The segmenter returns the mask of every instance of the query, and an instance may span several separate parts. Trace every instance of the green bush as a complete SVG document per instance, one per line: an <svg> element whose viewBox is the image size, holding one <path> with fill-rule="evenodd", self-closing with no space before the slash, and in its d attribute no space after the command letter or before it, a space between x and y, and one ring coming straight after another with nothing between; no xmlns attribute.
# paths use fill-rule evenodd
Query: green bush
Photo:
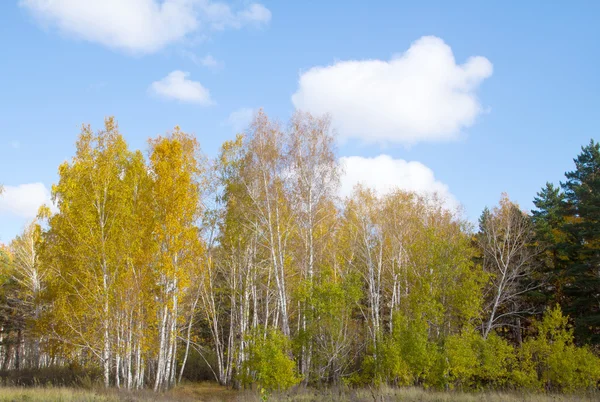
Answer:
<svg viewBox="0 0 600 402"><path fill-rule="evenodd" d="M568 323L568 317L564 316L558 306L544 313L543 320L534 324L537 335L525 341L519 355L520 367L516 374L521 386L526 386L551 390L558 390L566 392L595 388L600 380L600 359L596 356L586 347L577 347L573 341L573 332Z"/></svg>
<svg viewBox="0 0 600 402"><path fill-rule="evenodd" d="M494 333L490 334L487 339L483 338L480 333L467 326L460 334L447 337L444 347L444 351L448 364L448 378L450 387L469 388L500 388L508 384L511 377L511 371L515 363L515 351L513 347Z"/></svg>
<svg viewBox="0 0 600 402"><path fill-rule="evenodd" d="M486 339L480 338L479 361L480 366L477 374L479 381L479 386L484 387L498 389L509 385L512 378L511 374L515 367L516 363L516 355L515 348L504 339L492 331Z"/></svg>
<svg viewBox="0 0 600 402"><path fill-rule="evenodd" d="M383 383L388 383L396 385L422 385L426 387L440 385L440 377L445 369L444 363L437 344L429 341L429 328L427 323L424 319L416 320L410 320L404 316L398 314L393 317L395 321L393 333L382 338L378 343L377 350L370 353L365 359L362 366L365 376L377 385Z"/></svg>
<svg viewBox="0 0 600 402"><path fill-rule="evenodd" d="M533 324L535 335L528 338L518 349L493 332L485 339L473 327L465 327L460 333L447 336L440 345L431 341L429 326L425 320L408 319L400 315L396 315L393 334L381 336L376 349L372 348L363 361L361 373L352 378L351 385L363 385L369 383L376 385L420 385L424 387L445 388L469 390L498 389L521 389L571 392L596 389L600 380L600 359L587 347L579 347L574 344L572 330L568 324L568 317L563 316L559 307L546 312L542 320Z"/></svg>
<svg viewBox="0 0 600 402"><path fill-rule="evenodd" d="M249 338L248 357L244 364L241 377L241 380L244 385L249 385L257 383L262 393L264 389L268 392L285 390L298 383L300 379L296 372L295 363L291 356L290 344L289 339L282 334L279 330L272 329L268 329L265 337L263 332L260 328Z"/></svg>
<svg viewBox="0 0 600 402"><path fill-rule="evenodd" d="M472 387L479 372L480 358L478 351L482 342L481 335L475 332L471 327L458 334L448 336L445 342L444 351L448 364L448 376L449 384L452 389L455 385L460 388L468 387Z"/></svg>

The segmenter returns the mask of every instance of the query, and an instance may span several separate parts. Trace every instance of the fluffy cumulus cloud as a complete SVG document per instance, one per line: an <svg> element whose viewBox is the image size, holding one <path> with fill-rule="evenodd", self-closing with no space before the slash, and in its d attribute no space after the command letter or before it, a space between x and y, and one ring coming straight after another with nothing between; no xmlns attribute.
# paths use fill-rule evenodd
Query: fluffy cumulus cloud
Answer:
<svg viewBox="0 0 600 402"><path fill-rule="evenodd" d="M493 68L490 60L480 56L471 57L463 64L457 64L451 48L440 38L428 36L415 41L406 52L389 60L342 61L326 67L314 67L300 75L298 88L291 100L296 108L319 114L330 113L341 137L361 139L366 142L412 144L422 141L440 141L456 139L464 128L472 125L482 109L476 93L482 81L491 76Z"/></svg>
<svg viewBox="0 0 600 402"><path fill-rule="evenodd" d="M149 91L154 94L161 97L172 100L176 100L188 103L196 103L203 106L208 106L213 104L209 90L207 89L198 82L188 79L190 74L186 72L175 70L162 79L154 82L150 86Z"/></svg>
<svg viewBox="0 0 600 402"><path fill-rule="evenodd" d="M399 189L416 192L422 195L429 195L436 194L443 200L446 207L453 210L459 207L459 203L451 193L447 185L435 179L434 173L430 168L419 162L393 158L387 155L380 155L372 158L357 156L341 157L340 162L344 169L344 173L341 178L341 187L340 191L342 196L347 196L351 194L355 185L360 184L372 188L380 195L385 194L395 189Z"/></svg>
<svg viewBox="0 0 600 402"><path fill-rule="evenodd" d="M152 53L195 32L210 30L239 29L248 25L262 26L270 22L271 12L261 4L253 3L240 10L234 10L227 3L206 0L28 0L20 0L19 5L30 11L39 22L48 27L55 27L64 34L110 47L136 53Z"/></svg>
<svg viewBox="0 0 600 402"><path fill-rule="evenodd" d="M34 218L37 214L39 207L44 204L51 206L50 192L43 183L30 183L13 186L4 186L4 191L0 196L0 214L14 215L18 217L30 219Z"/></svg>
<svg viewBox="0 0 600 402"><path fill-rule="evenodd" d="M236 133L247 129L255 114L255 110L251 108L241 108L236 110L229 115L227 121L227 125L231 127Z"/></svg>

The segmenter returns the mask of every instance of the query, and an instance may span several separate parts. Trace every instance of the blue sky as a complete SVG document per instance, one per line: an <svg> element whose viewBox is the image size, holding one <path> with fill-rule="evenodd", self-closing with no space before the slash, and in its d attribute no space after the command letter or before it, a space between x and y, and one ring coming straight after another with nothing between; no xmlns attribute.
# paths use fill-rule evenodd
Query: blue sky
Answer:
<svg viewBox="0 0 600 402"><path fill-rule="evenodd" d="M597 72L600 59L600 3L593 1L554 2L412 1L286 1L132 0L128 2L89 0L83 10L76 0L27 0L0 2L0 181L8 189L0 204L0 241L7 242L18 233L57 178L57 166L74 153L74 143L82 122L100 128L104 117L113 114L131 147L146 149L146 139L179 126L197 136L206 154L214 156L223 140L230 139L252 110L263 107L268 114L285 122L297 106L315 112L330 111L339 134L338 154L348 163L347 185L362 179L384 189L394 184L412 189L441 191L464 206L466 217L475 222L483 207L495 205L503 191L528 210L535 194L547 181L559 182L582 146L595 136L600 122L600 79Z"/></svg>

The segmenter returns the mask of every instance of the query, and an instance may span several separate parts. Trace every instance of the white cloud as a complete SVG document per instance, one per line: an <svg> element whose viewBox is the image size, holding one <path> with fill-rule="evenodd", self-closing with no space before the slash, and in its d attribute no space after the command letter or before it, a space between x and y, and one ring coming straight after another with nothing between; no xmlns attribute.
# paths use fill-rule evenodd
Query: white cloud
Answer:
<svg viewBox="0 0 600 402"><path fill-rule="evenodd" d="M340 162L344 170L341 181L340 195L345 196L351 195L355 185L361 184L375 190L378 194L382 195L397 189L415 192L422 195L431 195L435 193L443 200L447 208L454 210L460 205L451 193L447 185L435 179L434 173L430 168L419 162L393 158L387 155L380 155L373 158L357 156L341 157Z"/></svg>
<svg viewBox="0 0 600 402"><path fill-rule="evenodd" d="M199 63L203 66L211 68L218 68L221 66L221 62L215 59L212 55L209 54L199 60Z"/></svg>
<svg viewBox="0 0 600 402"><path fill-rule="evenodd" d="M296 108L318 114L331 113L334 125L342 138L359 138L366 142L413 144L420 141L435 141L456 139L463 128L471 126L482 111L476 92L481 82L491 76L493 68L489 60L479 56L471 57L462 65L456 64L452 49L439 38L428 36L415 41L406 52L387 61L378 60L342 61L326 67L314 67L300 75L298 89L291 99Z"/></svg>
<svg viewBox="0 0 600 402"><path fill-rule="evenodd" d="M50 191L46 188L44 183L35 183L23 184L16 186L4 186L4 191L0 196L0 214L12 214L20 217L29 219L33 218L37 215L38 209L41 205L46 204L52 206L50 195Z"/></svg>
<svg viewBox="0 0 600 402"><path fill-rule="evenodd" d="M217 70L223 67L225 65L222 61L215 59L212 55L208 54L203 57L200 57L193 53L189 51L184 51L180 54L185 57L192 61L195 65L206 67L210 69Z"/></svg>
<svg viewBox="0 0 600 402"><path fill-rule="evenodd" d="M255 114L255 110L251 108L240 108L230 114L227 120L227 125L231 126L235 132L240 132L246 129L252 120Z"/></svg>
<svg viewBox="0 0 600 402"><path fill-rule="evenodd" d="M212 29L217 30L223 30L228 28L239 29L247 25L263 26L269 23L272 16L271 12L261 4L257 3L250 4L246 9L235 12L228 5L224 3L201 0L200 2L203 13L207 18L210 23Z"/></svg>
<svg viewBox="0 0 600 402"><path fill-rule="evenodd" d="M264 24L268 24L272 17L272 13L265 7L261 4L257 3L253 3L247 8L241 11L238 16L240 20L244 23L251 23L259 25Z"/></svg>
<svg viewBox="0 0 600 402"><path fill-rule="evenodd" d="M209 90L202 86L201 83L187 79L190 73L177 70L175 70L162 79L154 82L150 86L149 91L159 96L169 99L183 101L181 102L196 103L205 106L210 105L214 103L211 98Z"/></svg>
<svg viewBox="0 0 600 402"><path fill-rule="evenodd" d="M262 5L254 3L239 11L235 11L226 3L202 0L27 0L20 0L18 4L31 12L44 25L58 28L62 33L92 42L99 43L108 47L136 53L152 53L170 44L181 40L190 34L205 28L222 30L228 28L239 29L247 25L264 25L270 22L271 12Z"/></svg>

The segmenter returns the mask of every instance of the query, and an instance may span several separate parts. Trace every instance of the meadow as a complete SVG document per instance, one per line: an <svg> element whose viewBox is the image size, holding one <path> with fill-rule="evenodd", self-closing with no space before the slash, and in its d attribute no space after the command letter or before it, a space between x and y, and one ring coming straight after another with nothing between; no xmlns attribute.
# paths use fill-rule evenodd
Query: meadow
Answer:
<svg viewBox="0 0 600 402"><path fill-rule="evenodd" d="M155 393L147 390L141 391L121 391L113 389L95 388L90 389L69 387L0 387L0 401L13 401L48 402L59 401L63 402L80 401L86 402L149 401L163 402L174 401L246 401L251 402L265 400L297 402L317 401L322 402L346 401L359 402L415 401L424 402L474 402L478 401L499 402L523 401L528 402L578 402L599 400L598 393L564 394L493 392L452 392L428 391L417 387L395 388L389 387L352 389L348 388L317 389L298 387L283 393L274 393L264 398L256 391L237 391L209 382L202 383L186 383L163 393Z"/></svg>

